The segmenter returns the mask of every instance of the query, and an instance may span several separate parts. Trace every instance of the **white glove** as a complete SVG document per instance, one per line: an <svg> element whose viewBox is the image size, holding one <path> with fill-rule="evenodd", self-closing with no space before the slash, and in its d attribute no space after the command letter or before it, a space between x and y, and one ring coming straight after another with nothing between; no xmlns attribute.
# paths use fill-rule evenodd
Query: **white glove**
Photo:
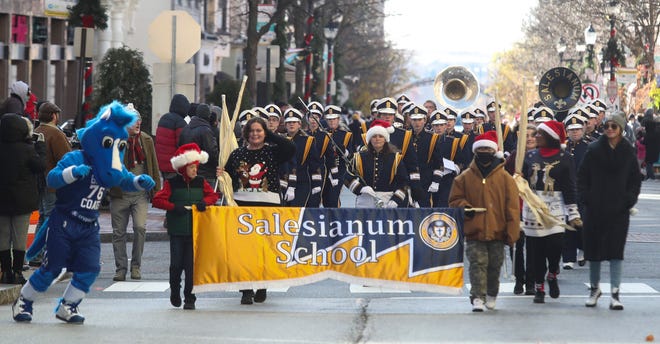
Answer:
<svg viewBox="0 0 660 344"><path fill-rule="evenodd" d="M375 197L376 197L376 194L372 187L368 186L365 186L360 189L360 194L371 195Z"/></svg>
<svg viewBox="0 0 660 344"><path fill-rule="evenodd" d="M348 150L347 149L343 151L345 152L343 153L344 157L348 158L350 154Z"/></svg>
<svg viewBox="0 0 660 344"><path fill-rule="evenodd" d="M321 192L321 187L314 187L313 189L312 187L311 194L313 195L317 194Z"/></svg>
<svg viewBox="0 0 660 344"><path fill-rule="evenodd" d="M397 208L398 206L398 205L394 200L390 200L386 203L385 208Z"/></svg>
<svg viewBox="0 0 660 344"><path fill-rule="evenodd" d="M291 187L290 187L286 189L286 192L284 196L284 200L289 202L294 200L295 196L295 188Z"/></svg>
<svg viewBox="0 0 660 344"><path fill-rule="evenodd" d="M339 184L339 180L337 179L332 178L332 176L328 177L330 178L331 185L333 186L337 186Z"/></svg>
<svg viewBox="0 0 660 344"><path fill-rule="evenodd" d="M439 188L439 183L435 182L432 182L429 187L428 190L429 193L434 193L438 192Z"/></svg>

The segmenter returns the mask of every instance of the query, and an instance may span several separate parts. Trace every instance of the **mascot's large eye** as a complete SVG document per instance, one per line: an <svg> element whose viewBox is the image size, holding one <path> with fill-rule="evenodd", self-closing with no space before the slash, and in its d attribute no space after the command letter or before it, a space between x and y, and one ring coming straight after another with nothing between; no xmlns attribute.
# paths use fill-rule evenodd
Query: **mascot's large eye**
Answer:
<svg viewBox="0 0 660 344"><path fill-rule="evenodd" d="M125 140L121 140L119 143L118 147L119 151L121 151L125 150L127 146L127 142Z"/></svg>
<svg viewBox="0 0 660 344"><path fill-rule="evenodd" d="M105 136L102 141L102 144L104 148L111 148L113 144L113 138L109 136Z"/></svg>

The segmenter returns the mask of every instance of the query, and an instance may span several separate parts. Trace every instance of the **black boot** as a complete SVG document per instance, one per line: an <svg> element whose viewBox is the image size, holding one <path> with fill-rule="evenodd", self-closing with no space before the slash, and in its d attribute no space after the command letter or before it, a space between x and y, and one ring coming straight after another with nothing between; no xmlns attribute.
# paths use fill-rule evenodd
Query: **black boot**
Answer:
<svg viewBox="0 0 660 344"><path fill-rule="evenodd" d="M25 255L25 251L13 250L13 260L14 284L19 284L24 285L27 281L22 274L23 270Z"/></svg>
<svg viewBox="0 0 660 344"><path fill-rule="evenodd" d="M543 283L541 284L535 284L535 292L533 300L533 303L541 304L546 302L544 300L545 296L544 285Z"/></svg>
<svg viewBox="0 0 660 344"><path fill-rule="evenodd" d="M519 295L523 294L524 290L523 288L524 284L524 282L520 280L516 280L513 292L515 295Z"/></svg>
<svg viewBox="0 0 660 344"><path fill-rule="evenodd" d="M262 303L266 300L267 296L267 290L265 289L258 289L254 295L254 302L258 303Z"/></svg>
<svg viewBox="0 0 660 344"><path fill-rule="evenodd" d="M240 290L242 293L241 304L246 304L244 305L253 304L254 292L253 290Z"/></svg>
<svg viewBox="0 0 660 344"><path fill-rule="evenodd" d="M5 250L0 252L0 268L2 271L2 278L0 279L0 283L5 284L13 284L13 273L11 261L11 250Z"/></svg>
<svg viewBox="0 0 660 344"><path fill-rule="evenodd" d="M182 302L180 293L180 289L176 288L169 288L171 289L170 298L171 305L174 307L180 307Z"/></svg>

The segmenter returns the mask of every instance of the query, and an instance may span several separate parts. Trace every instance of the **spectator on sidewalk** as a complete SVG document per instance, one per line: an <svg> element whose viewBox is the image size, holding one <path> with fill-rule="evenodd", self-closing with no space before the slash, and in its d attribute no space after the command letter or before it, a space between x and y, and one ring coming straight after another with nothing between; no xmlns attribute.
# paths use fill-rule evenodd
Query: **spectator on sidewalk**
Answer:
<svg viewBox="0 0 660 344"><path fill-rule="evenodd" d="M0 116L7 113L12 113L20 115L24 115L25 108L30 96L30 90L29 85L22 81L15 81L10 87L10 95L0 106Z"/></svg>
<svg viewBox="0 0 660 344"><path fill-rule="evenodd" d="M37 176L41 176L46 168L45 158L46 152L43 134L37 134L37 140L33 140L31 123L28 119L17 114L4 114L0 120L0 160L4 165L0 172L0 266L2 270L1 284L25 284L26 280L22 274L26 248L26 243L30 216L33 211L38 209L39 199Z"/></svg>
<svg viewBox="0 0 660 344"><path fill-rule="evenodd" d="M210 123L211 115L210 107L206 104L202 103L196 106L195 114L191 119L187 126L182 129L178 143L179 146L190 143L195 143L203 151L207 152L209 156L208 162L199 167L198 174L205 178L210 185L215 186L216 177L216 170L218 163L218 140L214 134L213 130Z"/></svg>
<svg viewBox="0 0 660 344"><path fill-rule="evenodd" d="M589 262L590 278L590 294L585 307L595 307L601 294L599 285L602 260L610 261L610 273L611 295L610 310L622 310L624 305L620 302L619 295L625 244L629 227L631 209L636 204L641 188L641 174L638 167L633 147L623 137L625 120L616 113L607 117L603 126L605 133L595 142L590 144L578 173L578 191L580 202L584 207L585 220L583 231L583 237L585 257Z"/></svg>
<svg viewBox="0 0 660 344"><path fill-rule="evenodd" d="M212 187L202 176L197 174L198 166L207 162L209 157L207 153L203 151L193 142L179 147L172 158L170 163L172 167L178 174L171 178L165 180L162 190L158 191L154 197L153 202L154 207L166 210L166 216L168 223L168 233L170 237L170 273L169 280L171 293L170 300L173 307L181 307L181 273L185 273L184 290L184 309L191 310L195 309L196 296L192 293L193 283L193 261L192 214L189 207L193 205L200 211L206 211L206 206L215 204L219 196L214 192Z"/></svg>
<svg viewBox="0 0 660 344"><path fill-rule="evenodd" d="M646 147L646 154L645 159L647 176L646 174L646 179L651 179L655 180L654 164L658 162L660 151L660 127L654 119L653 109L647 109L645 113L643 126L644 126L645 133L643 143Z"/></svg>
<svg viewBox="0 0 660 344"><path fill-rule="evenodd" d="M46 169L44 172L44 181L49 172L56 166L58 161L67 153L72 150L70 144L66 136L57 125L60 118L61 110L57 105L49 102L43 102L38 109L39 116L38 117L40 125L33 132L43 134L45 140L46 150ZM48 219L54 207L57 198L56 193L54 188L46 188L40 197L39 212L39 219L35 236L39 231L44 222ZM31 266L40 266L42 257L40 253L36 258L29 262Z"/></svg>
<svg viewBox="0 0 660 344"><path fill-rule="evenodd" d="M172 169L170 161L178 147L180 133L187 124L184 118L187 114L191 105L186 96L179 94L175 94L172 98L168 113L164 114L159 120L156 132L155 147L160 170L164 179L172 177L176 175L176 171Z"/></svg>
<svg viewBox="0 0 660 344"><path fill-rule="evenodd" d="M138 118L134 125L127 129L129 136L124 157L124 164L129 171L136 175L148 174L156 183L155 187L148 191L144 190L132 192L122 190L118 186L109 190L110 200L111 221L113 230L112 238L116 270L113 281L124 281L129 267L126 247L128 222L130 216L133 226L133 239L130 269L131 279L137 280L141 279L141 261L146 235L146 225L149 203L155 193L162 188L153 140L150 136L140 130L141 120L139 112L130 104L126 107L134 110Z"/></svg>
<svg viewBox="0 0 660 344"><path fill-rule="evenodd" d="M486 211L477 213L473 210L466 210L464 229L466 240L466 253L469 263L469 276L471 285L470 296L473 312L484 312L484 307L493 310L496 305L496 298L499 292L499 283L500 270L504 260L504 245L514 246L520 234L520 214L518 190L513 178L505 169L501 153L497 154L497 138L494 131L489 131L481 135L477 136L473 145L474 159L462 173L454 179L449 198L449 206L464 208L487 208Z"/></svg>

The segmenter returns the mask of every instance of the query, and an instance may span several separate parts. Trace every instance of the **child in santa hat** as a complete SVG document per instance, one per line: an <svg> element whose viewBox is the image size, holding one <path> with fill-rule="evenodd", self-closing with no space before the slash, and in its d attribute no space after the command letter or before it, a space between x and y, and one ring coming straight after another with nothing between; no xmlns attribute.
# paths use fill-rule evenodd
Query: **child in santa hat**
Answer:
<svg viewBox="0 0 660 344"><path fill-rule="evenodd" d="M505 169L501 151L498 151L496 131L488 131L476 137L472 147L474 158L469 167L454 179L449 198L449 207L466 208L463 228L466 240L465 251L469 262L470 296L473 312L483 312L486 308L492 310L496 305L496 298L499 292L499 283L500 270L504 260L504 245L513 246L518 239L520 232L518 190L513 178ZM479 213L470 208L481 208L486 210Z"/></svg>
<svg viewBox="0 0 660 344"><path fill-rule="evenodd" d="M190 209L194 204L198 211L205 211L207 205L213 205L218 200L218 196L208 182L201 176L197 174L199 164L208 162L208 154L200 149L196 143L189 143L179 147L171 159L172 168L177 171L177 175L165 181L162 190L158 191L154 197L153 202L154 207L167 210L166 214L168 234L170 235L170 287L171 291L170 300L173 307L181 307L180 289L181 285L181 273L185 272L184 295L184 309L195 309L196 296L192 293L193 263L192 214Z"/></svg>

